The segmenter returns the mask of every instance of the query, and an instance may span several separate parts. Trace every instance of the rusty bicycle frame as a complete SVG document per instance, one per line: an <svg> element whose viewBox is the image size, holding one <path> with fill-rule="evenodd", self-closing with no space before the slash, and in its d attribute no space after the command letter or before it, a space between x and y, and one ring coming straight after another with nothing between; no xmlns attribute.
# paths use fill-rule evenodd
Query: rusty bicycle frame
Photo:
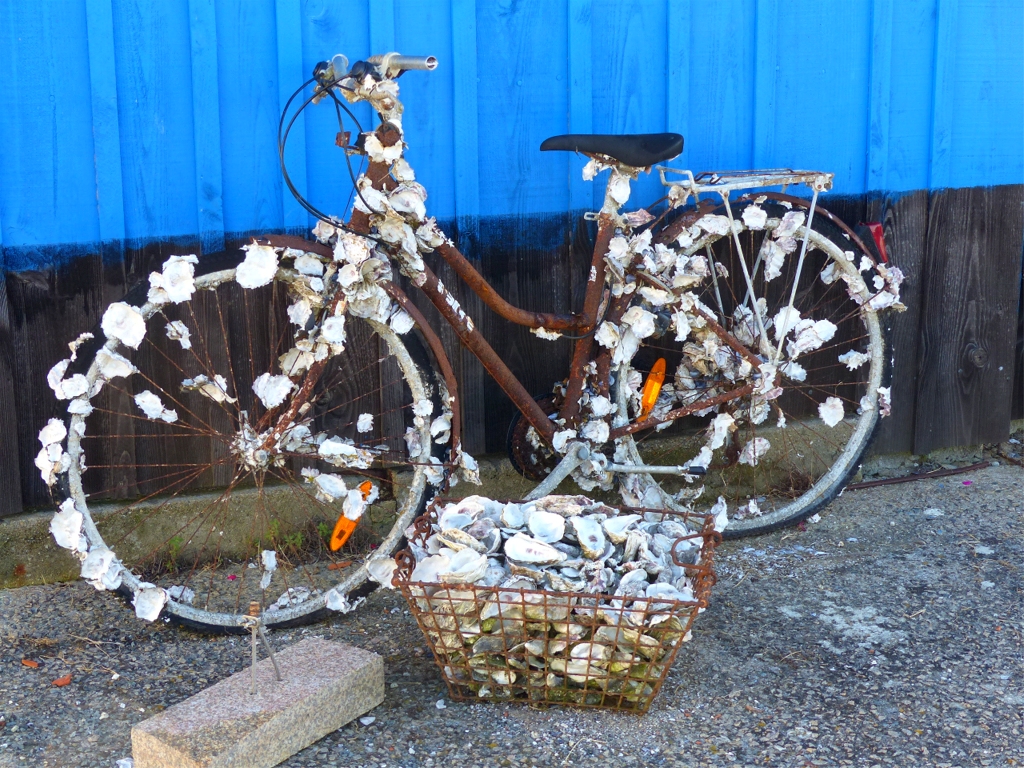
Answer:
<svg viewBox="0 0 1024 768"><path fill-rule="evenodd" d="M626 293L612 298L603 278L605 257L612 237L616 234L617 217L604 210L597 215L597 233L582 310L569 315L527 311L508 303L449 240L435 248L439 255L455 272L458 277L494 312L507 321L530 328L573 333L576 337L564 399L557 415L563 426L557 426L486 340L468 315L448 302L449 292L431 269L424 264L424 281L418 286L467 348L480 362L546 444L550 446L556 430L576 427L580 413L579 400L585 386L585 366L592 360L596 362L599 393L608 396L612 351L594 343L593 332L603 319L617 323L627 309L632 296ZM381 286L411 315L433 353L452 399L452 449L457 451L461 437L461 416L456 375L437 333L399 285L392 281ZM695 412L749 395L755 386L749 382L713 396L706 397L662 415L611 428L610 441ZM668 242L718 204L708 197L656 235L655 242ZM258 239L272 246L297 248L332 258L331 247L296 236L270 235ZM762 362L708 314L702 313L712 331L757 369ZM389 191L397 186L387 163L371 161L365 175L376 190ZM309 369L290 410L297 410L310 395L327 362L320 362ZM371 229L369 214L355 208L346 227L367 236ZM390 147L403 139L386 121L373 132L384 147ZM805 199L769 192L766 196L806 208L814 206ZM817 209L842 229L864 251L863 243L848 226L822 209ZM635 171L610 157L582 154ZM284 427L295 414L284 413L278 423ZM629 270L636 280L646 279L640 271ZM661 216L651 224L660 224Z"/></svg>

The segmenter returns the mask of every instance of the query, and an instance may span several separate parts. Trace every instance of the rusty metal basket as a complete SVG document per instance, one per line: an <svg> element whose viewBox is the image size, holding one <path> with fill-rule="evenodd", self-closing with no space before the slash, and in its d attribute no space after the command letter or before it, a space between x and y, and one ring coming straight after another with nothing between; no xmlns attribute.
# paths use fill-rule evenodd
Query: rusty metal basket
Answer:
<svg viewBox="0 0 1024 768"><path fill-rule="evenodd" d="M696 516L691 519L702 522L700 532L676 540L672 550L673 560L691 576L695 600L687 602L645 597L625 598L602 594L478 586L474 584L440 584L409 581L417 562L408 550L399 552L393 583L405 597L431 649L453 700L491 700L606 708L641 713L646 712L660 688L699 610L706 607L714 581L713 550L722 537L714 529L712 516ZM686 539L702 539L698 565L678 560L676 548ZM414 539L429 536L436 504L416 522ZM645 511L622 507L622 512Z"/></svg>

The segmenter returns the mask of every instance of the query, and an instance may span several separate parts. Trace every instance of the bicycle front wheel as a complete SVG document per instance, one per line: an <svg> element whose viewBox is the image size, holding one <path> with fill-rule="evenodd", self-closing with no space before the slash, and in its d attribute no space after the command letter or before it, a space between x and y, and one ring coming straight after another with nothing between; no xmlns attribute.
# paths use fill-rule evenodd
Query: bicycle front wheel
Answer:
<svg viewBox="0 0 1024 768"><path fill-rule="evenodd" d="M238 631L253 613L268 627L311 621L329 610L349 611L375 563L385 568L407 527L423 507L429 473L438 474L429 424L441 413L439 392L428 376L432 366L406 315L393 306L377 306L372 319L330 312L330 259L265 248L256 272L269 269L272 280L238 267L194 278L194 291L182 301L152 300L140 307L118 302L104 313L105 340L83 367L87 391L71 403L67 450L69 496L58 515L72 528L80 513L82 540L66 542L83 560L83 575L96 585L132 593L138 615L151 619L161 614L210 631ZM166 292L181 290L172 265L165 265ZM316 364L324 366L314 384L308 372ZM348 531L351 535L341 549L331 549Z"/></svg>
<svg viewBox="0 0 1024 768"><path fill-rule="evenodd" d="M651 466L688 465L707 472L702 478L640 472L619 477L627 501L649 507L683 509L698 494L702 505L724 504L729 517L726 538L762 533L803 520L831 501L855 472L889 394L882 386L886 365L882 330L861 270L871 273L876 265L819 212L810 230L793 222L806 211L784 218L791 210L776 203L761 203L758 213L744 214L743 203L733 210L738 233L716 236L694 230L695 296L721 326L763 362L773 364L775 381L758 394L747 395L619 440L616 457L621 462ZM658 415L736 389L749 380L749 362L706 328L693 328L683 342L662 306L654 306L639 295L634 303L661 317L657 333L643 340L635 356L618 368L614 392L617 405L630 422L639 416L641 389L657 359L665 359L668 374L654 411ZM802 266L798 255L805 234L808 246Z"/></svg>

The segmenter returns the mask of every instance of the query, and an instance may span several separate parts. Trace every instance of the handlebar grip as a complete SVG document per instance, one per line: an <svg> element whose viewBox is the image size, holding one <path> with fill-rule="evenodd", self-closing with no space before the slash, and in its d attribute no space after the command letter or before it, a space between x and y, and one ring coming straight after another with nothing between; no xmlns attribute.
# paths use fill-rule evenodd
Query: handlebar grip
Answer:
<svg viewBox="0 0 1024 768"><path fill-rule="evenodd" d="M397 77L402 71L413 70L424 70L428 71L436 69L438 63L435 56L406 56L393 52L387 54L371 56L366 60L371 64L377 66L385 77Z"/></svg>
<svg viewBox="0 0 1024 768"><path fill-rule="evenodd" d="M408 56L393 54L387 63L390 68L404 70L422 70L431 71L437 68L438 63L436 57L432 56Z"/></svg>

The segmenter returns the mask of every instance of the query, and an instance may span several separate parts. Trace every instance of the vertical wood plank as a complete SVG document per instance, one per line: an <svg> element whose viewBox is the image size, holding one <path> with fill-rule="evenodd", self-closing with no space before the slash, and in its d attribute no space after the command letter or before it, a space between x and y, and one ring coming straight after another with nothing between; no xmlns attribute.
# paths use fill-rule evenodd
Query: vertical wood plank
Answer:
<svg viewBox="0 0 1024 768"><path fill-rule="evenodd" d="M300 0L275 0L276 17L279 113L283 109L294 89L307 79L302 66L302 40ZM307 192L305 116L300 114L292 127L285 153L286 166L291 180L301 195ZM285 229L290 231L306 229L309 223L308 215L288 189L284 188L282 192L283 221Z"/></svg>
<svg viewBox="0 0 1024 768"><path fill-rule="evenodd" d="M867 175L866 190L888 190L887 178L889 147L889 124L891 85L892 30L892 0L873 0L870 64L870 77Z"/></svg>
<svg viewBox="0 0 1024 768"><path fill-rule="evenodd" d="M193 119L196 160L196 198L198 205L198 223L201 248L206 253L224 250L224 229L219 86L217 64L217 37L216 16L213 0L189 0L189 27L190 31Z"/></svg>
<svg viewBox="0 0 1024 768"><path fill-rule="evenodd" d="M688 139L689 131L688 119L690 110L691 5L690 0L667 0L666 8L667 50L667 74L666 131L679 133Z"/></svg>
<svg viewBox="0 0 1024 768"><path fill-rule="evenodd" d="M752 167L756 169L771 166L775 148L775 112L777 105L776 93L778 73L778 27L779 21L777 0L756 0L755 12L754 103L753 107Z"/></svg>
<svg viewBox="0 0 1024 768"><path fill-rule="evenodd" d="M929 185L931 189L941 189L949 186L951 177L951 153L955 100L955 88L958 0L937 0L936 11L936 41L935 45Z"/></svg>
<svg viewBox="0 0 1024 768"><path fill-rule="evenodd" d="M893 361L890 384L892 408L891 416L881 421L870 450L876 454L913 452L917 393L918 346L921 320L922 290L922 270L924 266L928 216L928 193L926 189L904 195L892 194L881 196L869 202L867 220L883 222L887 252L891 262L903 271L906 278L901 287L901 299L907 308L905 312L884 314L882 320L887 330L887 357Z"/></svg>
<svg viewBox="0 0 1024 768"><path fill-rule="evenodd" d="M568 0L568 96L569 100L568 133L591 133L593 129L592 27L592 0ZM595 185L582 179L581 172L586 159L572 155L568 161L569 184L569 209L573 216L594 206Z"/></svg>
<svg viewBox="0 0 1024 768"><path fill-rule="evenodd" d="M1024 279L1022 279L1018 305L1018 317L1016 334L1014 387L1011 405L1011 419L1015 420L1024 419ZM1024 252L1022 252L1022 271L1024 271Z"/></svg>
<svg viewBox="0 0 1024 768"><path fill-rule="evenodd" d="M479 156L478 135L477 44L476 35L477 25L475 0L452 0L452 29L454 90L453 111L453 135L455 147L454 164L454 181L456 197L456 218L458 223L460 239L464 236L474 237L478 230L479 202Z"/></svg>
<svg viewBox="0 0 1024 768"><path fill-rule="evenodd" d="M454 90L453 113L455 210L459 248L478 264L480 195L479 176L477 57L477 10L475 0L452 0L452 42ZM466 350L462 350L462 362L460 374L460 396L463 412L463 443L467 451L483 451L485 446L485 423L484 372L478 361ZM479 302L470 300L467 290L457 294L471 316L479 316Z"/></svg>
<svg viewBox="0 0 1024 768"><path fill-rule="evenodd" d="M395 15L394 0L372 0L368 3L369 19L369 25L370 55L378 55L393 52L395 47Z"/></svg>
<svg viewBox="0 0 1024 768"><path fill-rule="evenodd" d="M940 190L931 193L924 282L924 294L915 433L915 453L925 453L942 447L999 442L1007 439L1013 381L1015 332L1021 276L1021 254L1024 232L1021 212L1024 207L1024 185L1008 185L999 187Z"/></svg>
<svg viewBox="0 0 1024 768"><path fill-rule="evenodd" d="M0 270L0 518L18 513L22 510L21 482L19 469L21 452L18 439L18 411L14 388L14 363L5 274ZM0 222L0 254L3 254L2 222Z"/></svg>
<svg viewBox="0 0 1024 768"><path fill-rule="evenodd" d="M693 94L691 104L697 105L687 116L683 165L695 171L713 169L752 168L754 85L757 73L756 54L756 17L753 4L745 0L719 0L714 3L691 3L691 33L687 55Z"/></svg>
<svg viewBox="0 0 1024 768"><path fill-rule="evenodd" d="M125 237L125 228L119 122L117 102L116 65L114 53L113 20L110 0L86 0L86 12L89 55L89 68L96 183L96 196L101 242L115 244L120 247Z"/></svg>

